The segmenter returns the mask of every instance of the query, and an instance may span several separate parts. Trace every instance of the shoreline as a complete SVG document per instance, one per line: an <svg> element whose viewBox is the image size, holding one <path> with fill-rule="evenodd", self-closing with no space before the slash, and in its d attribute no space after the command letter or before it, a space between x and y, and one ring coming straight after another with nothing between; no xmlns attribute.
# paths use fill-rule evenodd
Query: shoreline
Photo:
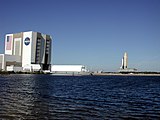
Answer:
<svg viewBox="0 0 160 120"><path fill-rule="evenodd" d="M38 72L8 72L4 71L6 72L0 72L0 75L4 75L17 74L45 74L59 76L160 76L160 73L115 73L117 72L113 73L115 72L101 73L88 73L74 74L76 73L68 74L58 74L52 73Z"/></svg>
<svg viewBox="0 0 160 120"><path fill-rule="evenodd" d="M131 74L127 74L113 73L93 73L93 76L160 76L160 74L153 74L152 73L150 74L145 73L147 74L144 73L140 73L136 74L137 73Z"/></svg>

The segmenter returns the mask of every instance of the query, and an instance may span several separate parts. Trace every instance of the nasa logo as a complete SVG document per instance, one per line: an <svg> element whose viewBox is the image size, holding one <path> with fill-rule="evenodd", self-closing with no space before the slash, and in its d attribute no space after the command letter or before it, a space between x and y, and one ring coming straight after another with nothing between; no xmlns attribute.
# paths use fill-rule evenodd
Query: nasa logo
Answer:
<svg viewBox="0 0 160 120"><path fill-rule="evenodd" d="M24 41L24 43L26 46L30 44L30 38L28 37L26 37Z"/></svg>

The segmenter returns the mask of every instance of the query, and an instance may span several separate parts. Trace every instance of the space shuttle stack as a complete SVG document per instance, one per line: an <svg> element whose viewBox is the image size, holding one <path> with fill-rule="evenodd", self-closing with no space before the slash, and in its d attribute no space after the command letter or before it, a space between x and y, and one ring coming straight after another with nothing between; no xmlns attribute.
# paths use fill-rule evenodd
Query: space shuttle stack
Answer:
<svg viewBox="0 0 160 120"><path fill-rule="evenodd" d="M122 62L121 69L127 69L128 65L128 55L125 51L123 58L122 57Z"/></svg>

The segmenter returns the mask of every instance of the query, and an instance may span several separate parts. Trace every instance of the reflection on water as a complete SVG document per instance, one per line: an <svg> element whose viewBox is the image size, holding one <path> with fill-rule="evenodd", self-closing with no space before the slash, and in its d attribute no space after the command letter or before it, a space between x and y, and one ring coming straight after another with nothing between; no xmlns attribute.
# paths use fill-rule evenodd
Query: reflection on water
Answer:
<svg viewBox="0 0 160 120"><path fill-rule="evenodd" d="M49 92L48 91L48 85L45 81L39 80L39 82L36 75L9 75L11 76L7 76L1 77L0 94L0 103L2 103L0 111L0 116L3 118L9 118L7 119L16 118L31 118L38 117L44 114L47 115L49 112L48 105L49 107L48 102L43 100L43 95L45 94L46 96Z"/></svg>
<svg viewBox="0 0 160 120"><path fill-rule="evenodd" d="M8 75L4 76L0 76L0 118L3 119L112 119L116 118L125 119L160 119L160 77L144 77L110 76L106 76L98 77L94 76L70 77L46 75Z"/></svg>

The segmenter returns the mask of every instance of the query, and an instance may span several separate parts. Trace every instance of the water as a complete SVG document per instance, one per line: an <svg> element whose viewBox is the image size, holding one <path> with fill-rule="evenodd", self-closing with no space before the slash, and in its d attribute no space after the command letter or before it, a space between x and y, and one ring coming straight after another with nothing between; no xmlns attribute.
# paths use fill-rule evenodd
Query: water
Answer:
<svg viewBox="0 0 160 120"><path fill-rule="evenodd" d="M53 119L77 119L90 120L117 119L160 119L160 77L151 77L147 76L142 77L138 76L77 76L63 76L41 75L0 75L0 119L8 120L9 119L40 119L44 120Z"/></svg>

